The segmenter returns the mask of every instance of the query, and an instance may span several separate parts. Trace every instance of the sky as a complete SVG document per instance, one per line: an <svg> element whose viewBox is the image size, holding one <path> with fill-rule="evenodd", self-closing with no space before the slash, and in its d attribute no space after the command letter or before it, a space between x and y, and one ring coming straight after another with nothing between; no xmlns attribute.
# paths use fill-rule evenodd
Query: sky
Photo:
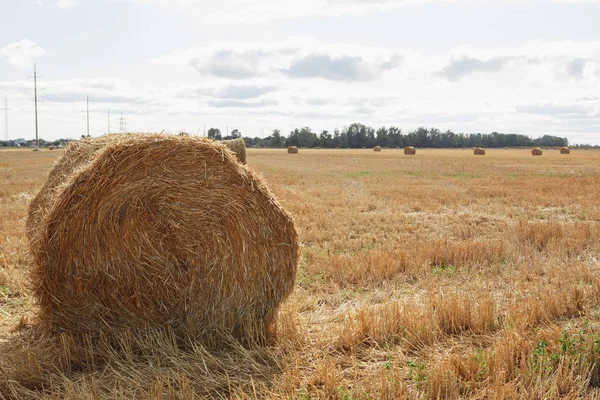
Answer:
<svg viewBox="0 0 600 400"><path fill-rule="evenodd" d="M406 131L422 126L467 133L486 132L522 133L534 137L549 134L568 138L571 143L600 143L600 0L138 0L0 0L0 100L8 99L8 138L35 138L33 64L37 64L39 136L44 139L77 138L87 133L86 100L89 96L90 135L119 132L121 116L130 132L203 132L213 126L223 132L238 129L245 136L267 136L276 128L286 134L295 127L309 126L315 131L340 129L356 121L375 127L394 125ZM0 139L6 139L4 126L0 127Z"/></svg>

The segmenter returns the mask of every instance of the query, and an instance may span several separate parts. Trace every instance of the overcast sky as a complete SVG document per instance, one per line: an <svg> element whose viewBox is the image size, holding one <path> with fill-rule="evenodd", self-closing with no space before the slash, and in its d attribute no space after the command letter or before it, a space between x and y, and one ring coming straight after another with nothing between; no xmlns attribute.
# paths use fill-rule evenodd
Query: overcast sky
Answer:
<svg viewBox="0 0 600 400"><path fill-rule="evenodd" d="M571 143L600 143L600 0L227 0L0 0L0 99L8 97L10 138L34 138L33 79L33 62L38 70L40 138L78 137L86 132L85 99L90 96L90 132L95 137L108 131L107 111L111 111L111 131L118 131L121 112L130 131L186 131L196 133L213 126L223 130L237 128L246 136L267 136L275 127L287 134L294 127L309 126L315 130L340 128L355 121L374 126L395 125L407 130L424 126L459 132L517 132L536 137L546 133L570 138Z"/></svg>

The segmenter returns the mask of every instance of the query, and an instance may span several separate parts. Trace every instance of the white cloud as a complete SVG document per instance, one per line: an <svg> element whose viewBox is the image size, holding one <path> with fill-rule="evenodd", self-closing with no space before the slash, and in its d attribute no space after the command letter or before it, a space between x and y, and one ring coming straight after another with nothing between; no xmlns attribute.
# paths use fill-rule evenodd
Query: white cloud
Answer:
<svg viewBox="0 0 600 400"><path fill-rule="evenodd" d="M64 9L73 7L74 5L74 0L59 0L56 2L56 6L57 6Z"/></svg>
<svg viewBox="0 0 600 400"><path fill-rule="evenodd" d="M436 74L452 81L457 81L475 73L485 73L490 74L512 69L521 73L528 74L531 78L539 80L555 80L560 77L575 78L597 78L600 71L600 41L586 42L558 41L554 42L540 41L531 41L519 46L479 49L468 46L460 46L452 50L446 57L443 65Z"/></svg>
<svg viewBox="0 0 600 400"><path fill-rule="evenodd" d="M331 16L352 15L357 16L377 12L393 10L408 5L427 3L449 3L457 0L305 0L301 1L293 0L230 0L221 2L223 9L217 9L210 17L219 22L244 23L257 23L286 18L293 18L316 15L321 16ZM186 0L187 3L197 3L202 0ZM232 6L236 12L231 12Z"/></svg>
<svg viewBox="0 0 600 400"><path fill-rule="evenodd" d="M378 80L385 72L398 68L404 61L409 52L397 49L376 48L339 43L325 44L312 39L293 37L281 42L269 43L242 43L218 42L183 50L175 51L156 58L153 62L163 64L191 66L201 74L220 78L237 80L282 75L292 78L321 78L334 81L353 82Z"/></svg>
<svg viewBox="0 0 600 400"><path fill-rule="evenodd" d="M305 0L299 1L293 0L164 0L127 0L147 4L159 4L173 6L184 7L191 10L196 9L202 9L202 13L206 20L219 23L226 23L247 24L262 23L279 19L285 19L312 16L329 16L338 17L344 15L359 16L379 12L392 10L407 6L437 3L469 2L474 0Z"/></svg>
<svg viewBox="0 0 600 400"><path fill-rule="evenodd" d="M370 81L378 79L380 73L375 67L360 57L343 56L339 58L332 58L331 56L322 54L311 54L300 59L293 61L288 69L282 71L290 77L299 78L321 78L329 80L354 82L359 81Z"/></svg>
<svg viewBox="0 0 600 400"><path fill-rule="evenodd" d="M262 108L276 105L280 104L276 100L268 99L264 99L258 102L252 101L228 100L209 100L207 104L209 107L218 108Z"/></svg>
<svg viewBox="0 0 600 400"><path fill-rule="evenodd" d="M44 56L51 56L52 54L40 47L35 43L27 39L22 39L22 40L8 44L0 50L0 58L15 66L22 68L32 68L35 59Z"/></svg>
<svg viewBox="0 0 600 400"><path fill-rule="evenodd" d="M585 4L600 3L600 0L552 0L553 3L561 3L580 4Z"/></svg>

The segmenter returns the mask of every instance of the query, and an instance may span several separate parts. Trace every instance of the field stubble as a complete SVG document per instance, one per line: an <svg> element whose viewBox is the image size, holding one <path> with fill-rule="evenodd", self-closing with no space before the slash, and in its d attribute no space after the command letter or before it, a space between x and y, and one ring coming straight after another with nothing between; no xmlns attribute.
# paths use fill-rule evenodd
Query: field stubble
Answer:
<svg viewBox="0 0 600 400"><path fill-rule="evenodd" d="M575 150L569 156L547 149L542 157L532 157L528 150L487 150L485 157L475 157L470 150L419 150L417 156L405 157L401 150L305 150L291 157L285 150L248 150L249 165L264 176L283 206L294 216L304 246L296 291L285 304L279 318L279 343L271 348L244 348L233 343L224 351L210 351L193 342L184 347L167 332L148 332L143 343L125 335L117 344L99 340L79 348L67 336L49 338L36 335L35 307L28 282L28 254L24 228L27 204L43 182L50 166L62 152L0 151L0 398L64 398L190 398L195 397L260 398L508 398L597 397L600 379L600 249L600 152Z"/></svg>

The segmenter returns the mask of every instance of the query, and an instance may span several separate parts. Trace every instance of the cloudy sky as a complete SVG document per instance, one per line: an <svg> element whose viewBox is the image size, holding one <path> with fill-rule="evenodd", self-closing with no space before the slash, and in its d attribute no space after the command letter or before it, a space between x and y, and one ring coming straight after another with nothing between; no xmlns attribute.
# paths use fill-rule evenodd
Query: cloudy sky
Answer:
<svg viewBox="0 0 600 400"><path fill-rule="evenodd" d="M276 127L286 133L294 127L309 126L315 130L340 128L355 121L375 126L396 125L408 130L421 126L465 132L514 132L537 136L551 134L568 137L572 143L600 143L600 0L120 0L1 0L0 5L0 98L8 97L10 138L34 138L32 63L37 63L38 75L40 136L47 139L78 137L86 131L85 98L90 97L90 131L94 137L108 131L108 109L111 113L111 131L118 131L121 113L130 131L202 132L204 127L239 128L245 136L266 136Z"/></svg>

